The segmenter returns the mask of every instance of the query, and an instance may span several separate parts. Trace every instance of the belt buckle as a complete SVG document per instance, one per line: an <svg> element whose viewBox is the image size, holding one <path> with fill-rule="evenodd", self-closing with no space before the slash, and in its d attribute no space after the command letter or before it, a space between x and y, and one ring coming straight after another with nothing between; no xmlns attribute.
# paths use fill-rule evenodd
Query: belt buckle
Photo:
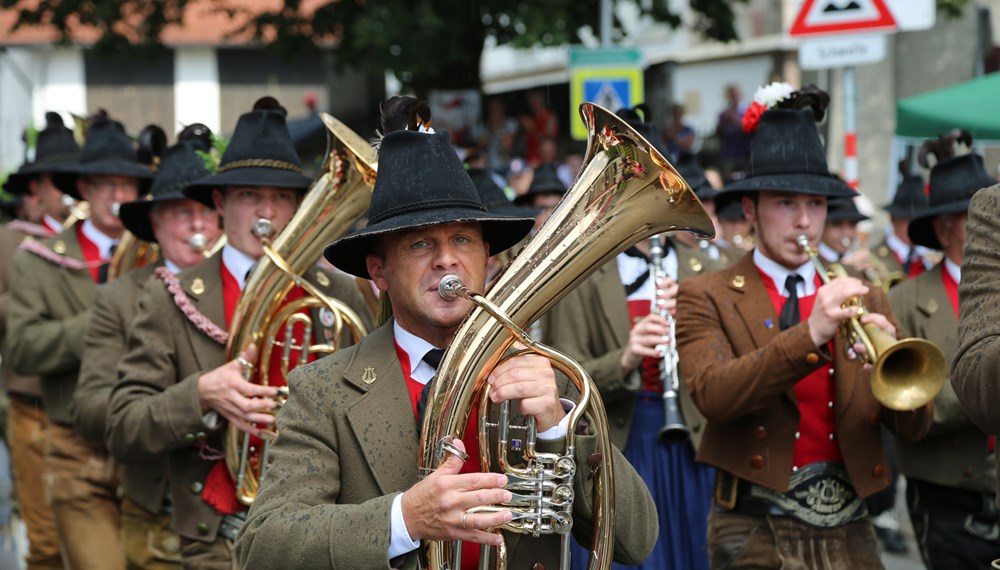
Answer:
<svg viewBox="0 0 1000 570"><path fill-rule="evenodd" d="M781 493L753 484L749 495L768 502L780 508L790 516L808 525L820 528L832 528L839 527L865 516L867 512L864 502L857 495L843 466L837 463L820 462L810 465L796 472L791 478L789 492Z"/></svg>

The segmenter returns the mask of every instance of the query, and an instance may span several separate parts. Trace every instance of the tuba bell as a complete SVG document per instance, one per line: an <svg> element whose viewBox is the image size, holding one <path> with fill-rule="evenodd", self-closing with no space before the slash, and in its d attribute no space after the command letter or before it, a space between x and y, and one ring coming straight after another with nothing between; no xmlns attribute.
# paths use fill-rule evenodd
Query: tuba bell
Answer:
<svg viewBox="0 0 1000 570"><path fill-rule="evenodd" d="M579 364L552 349L536 342L524 329L602 265L637 241L666 231L687 230L711 238L715 228L689 185L654 147L620 118L595 104L584 103L579 110L589 130L588 148L582 171L553 213L483 296L446 276L439 289L445 299L461 297L472 300L476 306L461 326L445 354L431 388L421 432L420 475L425 475L440 465L447 453L461 453L452 442L463 436L473 408L478 405L478 443L482 471L498 469L507 474L514 501L476 511L510 509L514 519L492 532L508 531L533 535L559 535L562 569L569 566L576 426L586 412L598 441L598 451L611 458L611 445L606 416L596 386ZM552 360L555 367L571 378L580 393L580 400L571 413L564 453L542 453L535 451L533 418L524 426L508 425L509 401L500 406L499 414L491 414L487 377L498 363L515 355L505 354L515 341ZM614 486L611 461L602 462L595 478L594 534L589 568L610 568L613 543ZM421 556L432 570L460 567L461 542L423 541ZM519 458L508 454L507 435L516 429L528 434ZM496 550L496 568L507 568L507 548L503 543ZM488 432L497 429L499 445L492 450ZM481 561L484 569L492 549L483 546Z"/></svg>
<svg viewBox="0 0 1000 570"><path fill-rule="evenodd" d="M847 321L841 332L847 342L848 349L857 343L863 344L868 354L861 358L873 367L871 374L871 386L874 396L879 403L887 408L898 411L910 411L920 407L931 401L942 388L947 377L947 365L942 351L937 345L925 339L913 338L897 340L874 324L863 324L860 319L868 312L859 298L852 298L843 306L856 310L856 315ZM808 254L824 284L829 283L832 278L847 276L846 270L838 264L832 264L828 269L820 262L817 250L810 245L808 236L802 235L797 238L798 246Z"/></svg>
<svg viewBox="0 0 1000 570"><path fill-rule="evenodd" d="M259 220L254 229L264 243L264 254L253 269L235 310L226 350L227 360L235 359L251 342L258 346L257 360L243 370L246 379L260 384L279 386L278 405L288 398L284 379L293 368L307 362L310 355L325 355L336 351L343 332L349 332L356 342L367 334L363 321L349 306L325 295L302 277L319 259L323 247L348 231L369 208L377 163L374 153L366 142L339 121L327 114L320 115L328 131L328 152L319 177L313 184L297 211L283 231L271 242L269 220ZM270 442L276 434L272 432L263 433L259 439L229 424L225 441L225 458L240 501L248 505L253 502L267 467ZM299 314L302 309L330 309L334 319L332 342L326 344L310 344L311 320ZM270 378L270 366L273 356L280 358L281 378ZM287 294L296 285L305 290L306 296L285 303ZM294 344L292 331L297 324L305 329L302 346ZM287 342L278 339L279 331L284 331Z"/></svg>

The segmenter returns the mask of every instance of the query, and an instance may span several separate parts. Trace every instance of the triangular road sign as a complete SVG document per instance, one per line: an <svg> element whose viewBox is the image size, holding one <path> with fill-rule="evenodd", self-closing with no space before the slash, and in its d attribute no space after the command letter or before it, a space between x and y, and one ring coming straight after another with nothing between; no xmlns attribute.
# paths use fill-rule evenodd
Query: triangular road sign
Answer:
<svg viewBox="0 0 1000 570"><path fill-rule="evenodd" d="M897 27L895 19L883 0L805 0L789 31L789 35L795 37L872 32L883 32L894 31Z"/></svg>

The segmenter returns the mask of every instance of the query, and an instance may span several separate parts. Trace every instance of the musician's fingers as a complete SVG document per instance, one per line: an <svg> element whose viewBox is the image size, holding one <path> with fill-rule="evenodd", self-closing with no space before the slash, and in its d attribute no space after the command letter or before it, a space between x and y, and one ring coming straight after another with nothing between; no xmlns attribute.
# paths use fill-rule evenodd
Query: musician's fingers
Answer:
<svg viewBox="0 0 1000 570"><path fill-rule="evenodd" d="M247 397L266 398L270 399L277 395L278 391L278 388L274 386L268 386L251 383L252 382L241 381L236 388L237 391Z"/></svg>

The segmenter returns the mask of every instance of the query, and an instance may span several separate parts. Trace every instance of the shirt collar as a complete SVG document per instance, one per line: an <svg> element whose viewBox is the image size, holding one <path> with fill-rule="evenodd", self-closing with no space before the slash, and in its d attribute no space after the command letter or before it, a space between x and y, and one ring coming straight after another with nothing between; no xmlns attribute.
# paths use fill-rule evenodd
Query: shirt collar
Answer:
<svg viewBox="0 0 1000 570"><path fill-rule="evenodd" d="M432 378L435 372L434 368L422 360L429 350L437 348L426 340L411 333L405 329L394 318L393 323L394 336L396 344L408 354L411 370L407 373L413 379L424 384Z"/></svg>
<svg viewBox="0 0 1000 570"><path fill-rule="evenodd" d="M164 258L164 265L169 271L175 275L177 275L182 270L177 265L168 259Z"/></svg>
<svg viewBox="0 0 1000 570"><path fill-rule="evenodd" d="M43 216L43 224L50 230L55 233L58 233L62 231L63 227L61 223L50 215L45 213Z"/></svg>
<svg viewBox="0 0 1000 570"><path fill-rule="evenodd" d="M757 268L772 279L781 296L788 298L788 293L785 289L785 281L790 274L796 273L804 280L798 284L797 293L798 298L815 294L815 280L816 270L812 262L807 262L792 271L765 256L757 247L753 251L753 259Z"/></svg>
<svg viewBox="0 0 1000 570"><path fill-rule="evenodd" d="M108 259L112 256L111 248L118 243L118 240L112 238L106 235L96 228L93 222L89 217L84 223L82 227L82 231L85 237L93 243L97 247L99 255L101 259Z"/></svg>
<svg viewBox="0 0 1000 570"><path fill-rule="evenodd" d="M840 258L840 254L835 250L824 242L821 241L818 246L818 252L823 259L824 260L830 262L837 262Z"/></svg>
<svg viewBox="0 0 1000 570"><path fill-rule="evenodd" d="M949 274L956 284L961 284L961 266L955 263L946 257L945 257L944 261L944 265L945 269Z"/></svg>
<svg viewBox="0 0 1000 570"><path fill-rule="evenodd" d="M227 243L223 246L222 255L222 261L226 268L236 280L241 291L244 289L248 273L253 267L256 262L255 259L238 250Z"/></svg>
<svg viewBox="0 0 1000 570"><path fill-rule="evenodd" d="M888 228L887 231L886 245L905 263L908 258L911 246L903 242L892 230L892 228ZM914 251L918 261L922 263L926 269L932 268L933 263L928 254L935 250L919 245L913 245Z"/></svg>

